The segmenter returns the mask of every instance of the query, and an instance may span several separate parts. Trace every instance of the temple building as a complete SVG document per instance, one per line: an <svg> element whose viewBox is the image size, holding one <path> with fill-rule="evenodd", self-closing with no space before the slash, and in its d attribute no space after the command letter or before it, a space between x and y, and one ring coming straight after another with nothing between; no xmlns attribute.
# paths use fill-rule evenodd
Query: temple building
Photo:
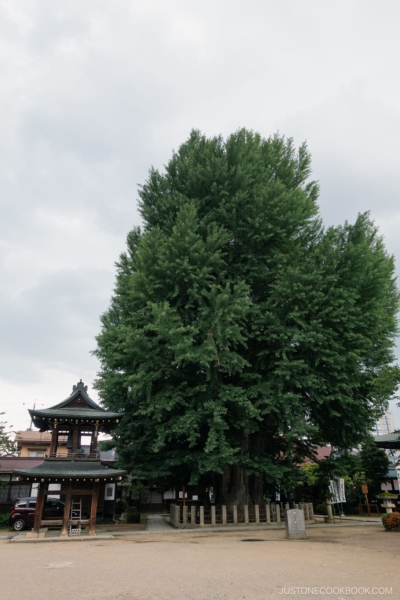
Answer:
<svg viewBox="0 0 400 600"><path fill-rule="evenodd" d="M78 384L73 386L72 394L65 400L51 408L40 410L29 410L33 424L41 432L51 432L51 437L49 451L45 454L43 464L30 468L14 470L13 474L18 476L19 480L38 484L38 489L33 532L39 534L40 528L51 526L61 526L61 536L80 534L81 526L88 526L88 535L95 535L96 518L99 494L105 499L115 493L115 484L126 477L126 471L108 467L101 462L98 444L99 433L109 434L118 424L123 414L104 410L89 397L86 387L81 380ZM64 514L49 520L44 518L44 507L46 503L46 496L60 495L65 504Z"/></svg>

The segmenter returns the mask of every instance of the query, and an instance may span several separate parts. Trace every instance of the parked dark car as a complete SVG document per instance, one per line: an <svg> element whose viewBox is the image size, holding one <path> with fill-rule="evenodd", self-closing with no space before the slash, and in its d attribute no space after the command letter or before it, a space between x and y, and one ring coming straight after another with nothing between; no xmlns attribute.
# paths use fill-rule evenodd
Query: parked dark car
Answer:
<svg viewBox="0 0 400 600"><path fill-rule="evenodd" d="M11 511L10 518L10 526L16 531L20 531L27 527L33 527L34 523L34 516L36 504L36 498L32 497L27 498L21 498L16 500L14 506ZM44 514L44 518L48 519L55 518L61 519L64 513L65 504L57 498L47 497Z"/></svg>

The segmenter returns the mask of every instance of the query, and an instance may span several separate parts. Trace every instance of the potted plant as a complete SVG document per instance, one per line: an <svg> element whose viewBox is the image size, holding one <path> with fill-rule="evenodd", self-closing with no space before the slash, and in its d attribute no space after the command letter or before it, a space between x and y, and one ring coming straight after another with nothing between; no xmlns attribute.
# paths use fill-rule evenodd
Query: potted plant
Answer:
<svg viewBox="0 0 400 600"><path fill-rule="evenodd" d="M383 515L382 520L383 525L386 531L400 531L400 513L396 512L393 512Z"/></svg>

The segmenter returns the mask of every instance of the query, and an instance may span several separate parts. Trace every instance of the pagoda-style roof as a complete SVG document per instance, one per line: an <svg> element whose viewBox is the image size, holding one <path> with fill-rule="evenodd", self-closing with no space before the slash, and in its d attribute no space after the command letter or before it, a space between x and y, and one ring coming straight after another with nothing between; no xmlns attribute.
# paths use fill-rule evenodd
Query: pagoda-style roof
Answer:
<svg viewBox="0 0 400 600"><path fill-rule="evenodd" d="M61 402L50 408L40 410L30 409L29 412L35 426L42 432L46 431L53 428L54 422L57 419L58 425L83 424L89 428L95 427L97 421L102 432L108 433L113 429L122 417L124 413L107 411L92 400L87 393L87 388L81 380L78 384L74 385L71 395Z"/></svg>
<svg viewBox="0 0 400 600"><path fill-rule="evenodd" d="M379 448L386 449L400 449L400 432L396 433L392 433L378 436L374 436L374 440L376 444Z"/></svg>
<svg viewBox="0 0 400 600"><path fill-rule="evenodd" d="M23 479L31 481L38 481L43 480L60 482L70 480L85 480L92 481L96 480L105 481L124 479L126 475L126 471L108 467L98 461L87 461L81 460L77 461L57 460L45 461L36 467L13 470L13 474Z"/></svg>

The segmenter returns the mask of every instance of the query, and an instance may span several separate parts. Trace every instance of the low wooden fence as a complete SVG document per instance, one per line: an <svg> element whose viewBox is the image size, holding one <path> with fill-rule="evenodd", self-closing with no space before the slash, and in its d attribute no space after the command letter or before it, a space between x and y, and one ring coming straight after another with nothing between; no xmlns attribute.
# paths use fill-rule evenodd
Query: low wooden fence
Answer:
<svg viewBox="0 0 400 600"><path fill-rule="evenodd" d="M297 508L303 510L306 522L314 521L313 503L300 503L291 505L287 504L275 504L255 505L251 507L246 505L234 505L230 507L224 505L220 506L213 506L206 510L204 506L182 506L171 504L170 509L170 521L173 526L177 528L187 528L209 526L226 526L240 524L246 524L279 523L284 521L285 510L292 508Z"/></svg>

